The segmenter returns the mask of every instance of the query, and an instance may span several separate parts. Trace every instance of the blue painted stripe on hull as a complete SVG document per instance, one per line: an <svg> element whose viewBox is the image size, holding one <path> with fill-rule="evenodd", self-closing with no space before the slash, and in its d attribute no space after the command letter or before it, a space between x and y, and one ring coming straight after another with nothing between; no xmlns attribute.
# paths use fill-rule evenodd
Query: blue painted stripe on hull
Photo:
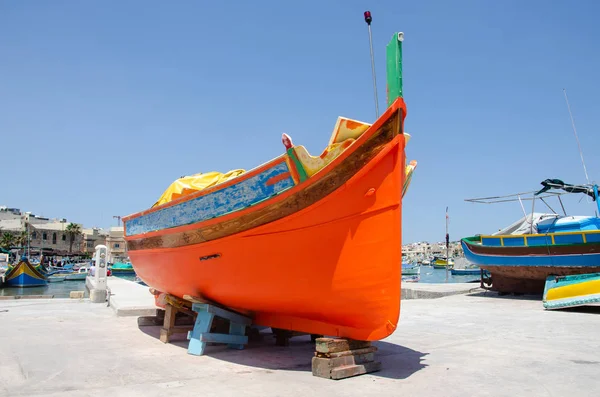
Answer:
<svg viewBox="0 0 600 397"><path fill-rule="evenodd" d="M271 185L265 184L269 179L289 172L287 164L283 162L279 164L245 180L203 196L152 212L127 221L126 226L127 235L130 236L199 222L217 217L246 208L265 200L294 186L291 176Z"/></svg>
<svg viewBox="0 0 600 397"><path fill-rule="evenodd" d="M504 246L525 246L525 242L524 237L513 237L509 238L504 238Z"/></svg>
<svg viewBox="0 0 600 397"><path fill-rule="evenodd" d="M32 277L27 274L23 273L9 280L6 280L5 285L12 287L24 287L43 286L47 285L47 280Z"/></svg>
<svg viewBox="0 0 600 397"><path fill-rule="evenodd" d="M557 266L590 267L595 267L600 266L600 253L559 255L523 256L487 255L475 254L464 241L461 242L466 259L475 265L484 266Z"/></svg>
<svg viewBox="0 0 600 397"><path fill-rule="evenodd" d="M589 243L595 243L600 242L600 233L586 233L586 241Z"/></svg>
<svg viewBox="0 0 600 397"><path fill-rule="evenodd" d="M528 246L542 246L551 245L552 241L550 236L536 236L532 237L528 237L527 240Z"/></svg>
<svg viewBox="0 0 600 397"><path fill-rule="evenodd" d="M501 246L501 242L500 238L484 238L486 237L482 238L482 243L487 246Z"/></svg>
<svg viewBox="0 0 600 397"><path fill-rule="evenodd" d="M583 235L579 234L566 235L554 234L555 244L583 244Z"/></svg>

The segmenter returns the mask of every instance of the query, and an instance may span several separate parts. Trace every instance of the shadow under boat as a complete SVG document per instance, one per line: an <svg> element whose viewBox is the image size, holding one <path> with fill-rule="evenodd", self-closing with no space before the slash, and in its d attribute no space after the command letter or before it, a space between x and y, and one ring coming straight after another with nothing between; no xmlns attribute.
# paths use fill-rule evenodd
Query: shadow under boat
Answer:
<svg viewBox="0 0 600 397"><path fill-rule="evenodd" d="M213 358L235 364L257 368L270 372L277 370L299 371L312 372L312 366L311 361L315 351L315 345L311 340L310 335L295 336L290 339L288 346L277 346L270 328L260 331L259 337L250 338L249 343L241 350L230 349L226 345L218 344L208 344L204 354ZM371 342L378 349L375 355L375 360L382 362L382 369L377 372L370 373L370 375L395 379L405 379L427 366L423 361L426 353L385 341ZM139 331L159 341L161 325L138 325ZM187 350L189 342L186 338L186 333L172 335L169 343ZM236 373L249 373L244 368L240 368ZM182 351L182 355L188 353Z"/></svg>

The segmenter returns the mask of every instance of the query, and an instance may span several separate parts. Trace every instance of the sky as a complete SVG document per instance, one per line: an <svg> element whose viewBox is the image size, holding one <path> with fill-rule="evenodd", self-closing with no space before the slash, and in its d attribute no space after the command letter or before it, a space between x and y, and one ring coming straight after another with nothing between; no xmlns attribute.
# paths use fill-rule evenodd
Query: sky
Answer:
<svg viewBox="0 0 600 397"><path fill-rule="evenodd" d="M406 149L407 159L419 161L409 190L403 201L403 243L444 240L445 211L448 206L450 240L480 233L492 233L523 216L519 203L488 205L468 203L464 199L538 190L543 179L554 178L581 185L586 180L563 92L566 88L591 183L600 179L600 160L592 150L599 146L600 30L600 2L592 0L564 1L359 1L340 0L291 2L273 1L112 1L97 2L39 1L0 1L0 204L48 217L63 218L92 227L117 226L117 217L148 209L175 178L192 173L253 168L283 153L281 134L285 132L315 155L324 150L338 115L373 123L375 116L368 32L362 13L370 9L380 108L385 108L385 46L395 32L404 31L404 97L409 109L404 128L413 136ZM573 194L564 201L569 214L594 215L594 205Z"/></svg>

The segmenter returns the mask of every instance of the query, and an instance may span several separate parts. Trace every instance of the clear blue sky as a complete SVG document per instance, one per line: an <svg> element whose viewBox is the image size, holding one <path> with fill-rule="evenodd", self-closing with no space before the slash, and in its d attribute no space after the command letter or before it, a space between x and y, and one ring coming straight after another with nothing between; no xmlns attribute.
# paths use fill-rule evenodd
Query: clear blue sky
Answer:
<svg viewBox="0 0 600 397"><path fill-rule="evenodd" d="M443 240L445 231L445 206L450 206L450 233L453 240L476 233L490 233L522 216L518 203L490 206L465 203L466 198L535 190L545 178L560 178L573 184L586 182L562 91L567 89L591 179L600 178L600 161L595 154L600 142L600 99L597 94L600 84L600 1L344 1L265 2L137 1L94 2L62 1L0 1L0 133L2 138L0 203L51 217L65 217L88 227L117 225L112 215L126 215L149 207L173 180L184 174L254 167L282 153L281 133L285 131L315 154L323 150L338 115L373 122L374 110L367 29L361 13L369 8L373 14L373 34L381 108L385 103L385 46L394 32L405 31L404 54L405 99L409 108L405 129L414 136L407 148L407 157L420 161L404 204L404 242ZM575 213L592 215L593 207L572 198L568 203Z"/></svg>

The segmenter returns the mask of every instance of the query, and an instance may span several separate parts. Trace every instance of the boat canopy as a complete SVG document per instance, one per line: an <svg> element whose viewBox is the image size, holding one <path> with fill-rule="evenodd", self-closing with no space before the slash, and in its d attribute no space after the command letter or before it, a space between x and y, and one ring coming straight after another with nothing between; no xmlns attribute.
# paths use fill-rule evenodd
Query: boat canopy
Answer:
<svg viewBox="0 0 600 397"><path fill-rule="evenodd" d="M563 232L574 232L594 230L600 230L600 218L588 216L562 216L557 214L537 213L529 214L503 229L491 235L512 235L539 234Z"/></svg>
<svg viewBox="0 0 600 397"><path fill-rule="evenodd" d="M554 220L560 216L556 214L540 213L532 213L519 219L517 221L493 234L491 235L511 235L534 234L538 233L538 229L537 227L538 223L544 220Z"/></svg>

